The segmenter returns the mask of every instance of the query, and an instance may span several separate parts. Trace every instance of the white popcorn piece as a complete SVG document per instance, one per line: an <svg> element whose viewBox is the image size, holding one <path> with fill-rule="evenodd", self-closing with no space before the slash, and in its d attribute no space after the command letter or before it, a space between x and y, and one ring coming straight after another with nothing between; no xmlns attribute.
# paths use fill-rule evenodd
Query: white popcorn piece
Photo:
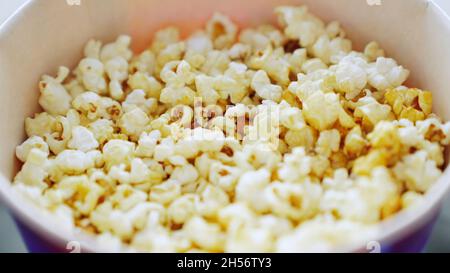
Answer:
<svg viewBox="0 0 450 273"><path fill-rule="evenodd" d="M143 157L152 157L156 147L157 143L161 138L161 133L156 130L149 133L147 133L143 132L140 136L138 141L138 145L137 145L135 154L138 156Z"/></svg>
<svg viewBox="0 0 450 273"><path fill-rule="evenodd" d="M336 70L336 77L337 87L340 91L345 93L347 99L351 100L359 95L362 90L366 87L368 81L368 77L366 72L367 64L362 58L357 57L349 56L342 58L335 68Z"/></svg>
<svg viewBox="0 0 450 273"><path fill-rule="evenodd" d="M367 69L368 76L368 80L369 84L378 90L383 91L390 88L395 88L401 86L405 82L409 75L409 71L401 66L398 66L395 60L388 58L378 57L375 63L370 64L370 65Z"/></svg>
<svg viewBox="0 0 450 273"><path fill-rule="evenodd" d="M314 43L321 35L325 33L325 26L323 22L319 19L313 15L309 13L306 6L296 7L281 6L276 8L275 11L278 15L279 21L284 28L285 35L289 38L299 40L301 46L305 48L314 44Z"/></svg>
<svg viewBox="0 0 450 273"><path fill-rule="evenodd" d="M41 93L39 99L39 103L45 111L52 115L65 115L69 109L72 98L62 84L69 74L69 69L65 67L60 67L56 78L48 76L43 76L41 81L39 84L39 88Z"/></svg>
<svg viewBox="0 0 450 273"><path fill-rule="evenodd" d="M317 153L325 156L328 157L330 156L332 152L336 152L339 151L341 138L340 137L339 131L335 129L331 129L333 130L322 131L317 141L316 147L316 151Z"/></svg>
<svg viewBox="0 0 450 273"><path fill-rule="evenodd" d="M87 58L82 60L79 64L77 69L78 73L78 78L83 84L87 91L88 90L100 94L106 94L107 85L105 77L105 71L104 64L97 59Z"/></svg>
<svg viewBox="0 0 450 273"><path fill-rule="evenodd" d="M219 225L213 223L209 223L202 218L198 217L193 217L185 224L185 228L188 236L194 243L207 250L212 251L219 251L223 249L224 240L224 236L221 232Z"/></svg>
<svg viewBox="0 0 450 273"><path fill-rule="evenodd" d="M198 196L194 194L187 194L182 196L170 204L167 210L168 217L173 223L178 224L182 224L188 221L191 217L195 216L196 212L196 206L195 206Z"/></svg>
<svg viewBox="0 0 450 273"><path fill-rule="evenodd" d="M52 132L52 129L55 122L55 118L47 113L46 112L42 112L42 113L37 114L32 118L26 118L25 123L25 129L28 137L37 136L43 137L45 135Z"/></svg>
<svg viewBox="0 0 450 273"><path fill-rule="evenodd" d="M277 242L276 247L277 252L291 253L294 252L331 252L337 246L351 246L359 245L366 242L375 236L375 231L373 227L352 221L341 220L337 221L323 217L316 220L306 222L298 227L294 232L281 237Z"/></svg>
<svg viewBox="0 0 450 273"><path fill-rule="evenodd" d="M243 253L266 252L272 252L274 243L273 241L273 237L269 229L260 227L252 228L246 227L235 232L227 236L227 240L226 244L225 251L231 253Z"/></svg>
<svg viewBox="0 0 450 273"><path fill-rule="evenodd" d="M72 137L68 143L68 148L85 152L95 149L99 146L99 144L94 136L94 134L89 130L85 127L81 126L76 126L72 128Z"/></svg>
<svg viewBox="0 0 450 273"><path fill-rule="evenodd" d="M197 179L199 175L197 170L193 165L189 164L186 164L181 166L177 166L173 171L170 177L172 179L176 180L182 185L195 182Z"/></svg>
<svg viewBox="0 0 450 273"><path fill-rule="evenodd" d="M48 153L37 148L33 148L29 153L26 159L25 163L22 167L21 171L18 173L14 179L16 182L24 183L25 185L32 186L38 188L42 190L46 189L48 186L46 182L44 181L48 175L47 169L48 159L47 160Z"/></svg>
<svg viewBox="0 0 450 273"><path fill-rule="evenodd" d="M252 87L261 98L270 100L278 102L280 101L282 93L282 89L281 87L277 85L271 84L269 77L268 77L266 72L262 70L259 70L253 77L251 85Z"/></svg>
<svg viewBox="0 0 450 273"><path fill-rule="evenodd" d="M146 98L146 94L144 90L141 89L137 89L128 94L125 100L122 104L122 108L125 113L130 111L137 107L139 108L146 113L149 114L153 113L157 108L158 104L157 100L154 98Z"/></svg>
<svg viewBox="0 0 450 273"><path fill-rule="evenodd" d="M419 151L413 154L405 156L402 161L395 166L394 171L398 179L405 182L408 189L421 192L428 190L441 174L441 172L436 166L436 162L433 161L427 158L427 153L424 151Z"/></svg>
<svg viewBox="0 0 450 273"><path fill-rule="evenodd" d="M48 145L41 137L37 136L32 136L19 146L16 147L16 154L17 158L24 163L27 159L32 149L38 149L45 153L45 154L49 155L49 149Z"/></svg>
<svg viewBox="0 0 450 273"><path fill-rule="evenodd" d="M312 158L306 155L305 149L302 147L298 147L293 149L291 154L285 154L283 163L278 171L278 175L282 180L286 181L290 181L301 178L308 175L311 171L311 162Z"/></svg>
<svg viewBox="0 0 450 273"><path fill-rule="evenodd" d="M145 91L146 95L150 98L154 98L159 99L161 91L163 87L162 85L155 77L151 76L147 73L140 72L136 72L136 73L129 75L129 79L128 79L127 83L132 90L136 90L140 89Z"/></svg>
<svg viewBox="0 0 450 273"><path fill-rule="evenodd" d="M269 171L264 169L261 169L257 171L252 171L242 174L236 187L236 201L246 202L253 208L258 212L266 210L265 206L268 205L264 203L263 194L264 189L270 182L270 177L271 175Z"/></svg>
<svg viewBox="0 0 450 273"><path fill-rule="evenodd" d="M136 108L124 114L123 114L119 121L119 126L122 132L129 135L133 140L138 139L141 134L146 128L149 124L150 120L145 112L139 108Z"/></svg>
<svg viewBox="0 0 450 273"><path fill-rule="evenodd" d="M219 13L215 13L210 20L206 23L206 31L210 37L214 44L215 48L220 49L226 48L230 46L235 41L237 32L237 28L234 24L229 18L224 15Z"/></svg>
<svg viewBox="0 0 450 273"><path fill-rule="evenodd" d="M115 165L122 164L122 163L126 164L130 163L134 153L135 149L135 144L131 142L117 139L114 139L107 142L103 147L103 156L106 163L108 167Z"/></svg>
<svg viewBox="0 0 450 273"><path fill-rule="evenodd" d="M350 40L343 38L339 37L332 39L329 38L329 35L325 34L319 37L312 47L312 51L315 57L320 58L325 64L329 64L335 55L344 54L350 52L352 49L352 44Z"/></svg>
<svg viewBox="0 0 450 273"><path fill-rule="evenodd" d="M101 61L105 63L112 59L116 57L121 57L127 61L131 59L133 53L132 52L129 48L129 47L131 43L131 37L124 35L120 36L119 36L115 42L104 45L102 49L101 48L100 57Z"/></svg>
<svg viewBox="0 0 450 273"><path fill-rule="evenodd" d="M89 130L93 135L99 144L103 144L113 137L114 130L113 123L111 120L105 119L99 119L91 123L89 123L87 127Z"/></svg>
<svg viewBox="0 0 450 273"><path fill-rule="evenodd" d="M101 156L101 153L98 151L91 151L86 153L81 151L75 150L65 150L58 154L58 155L55 159L55 163L57 167L67 174L80 174L86 171L86 170L94 167Z"/></svg>
<svg viewBox="0 0 450 273"><path fill-rule="evenodd" d="M320 200L322 195L322 189L320 185L309 182L299 183L290 183L272 182L264 191L264 198L268 204L269 210L277 216L284 217L296 221L307 219L317 213L319 209Z"/></svg>

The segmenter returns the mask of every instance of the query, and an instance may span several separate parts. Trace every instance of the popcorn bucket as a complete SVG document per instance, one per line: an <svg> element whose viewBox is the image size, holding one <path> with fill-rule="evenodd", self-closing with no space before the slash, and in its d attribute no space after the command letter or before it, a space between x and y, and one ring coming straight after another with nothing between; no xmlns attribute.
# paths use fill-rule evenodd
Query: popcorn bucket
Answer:
<svg viewBox="0 0 450 273"><path fill-rule="evenodd" d="M67 227L20 196L11 189L11 182L20 166L14 155L14 148L24 140L23 120L39 111L37 83L41 74L53 74L60 64L71 68L80 60L83 46L92 37L109 42L122 33L132 35L134 51L142 50L151 40L153 32L167 25L175 25L180 27L184 35L201 26L216 10L228 15L239 25L244 26L275 22L273 8L282 4L307 4L311 11L326 21L339 20L359 51L370 41L375 40L387 51L387 55L392 57L412 72L408 85L432 90L434 97L434 111L446 120L450 120L450 98L447 93L450 64L450 20L432 0L262 0L232 0L224 1L194 0L188 1L169 0L30 0L0 28L0 48L1 130L2 134L0 168L0 196L15 218L30 252L64 252L77 251L96 252L107 251L93 236ZM422 250L429 236L450 185L450 176L448 168L442 176L427 193L423 204L413 211L405 210L382 222L377 229L376 235L371 242L336 249L336 251L385 252L418 252Z"/></svg>

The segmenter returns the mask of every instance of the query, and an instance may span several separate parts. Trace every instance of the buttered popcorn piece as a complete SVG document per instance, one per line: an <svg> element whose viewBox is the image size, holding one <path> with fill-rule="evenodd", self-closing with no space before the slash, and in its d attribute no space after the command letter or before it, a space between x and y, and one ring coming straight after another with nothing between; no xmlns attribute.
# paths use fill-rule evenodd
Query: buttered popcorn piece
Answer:
<svg viewBox="0 0 450 273"><path fill-rule="evenodd" d="M131 51L131 37L124 35L106 44L93 39L86 44L83 57L73 71L62 66L55 77L43 76L39 84L41 112L25 120L26 140L15 149L16 156L23 165L14 178L13 189L46 210L67 228L76 228L97 235L97 242L110 251L179 252L257 252L334 251L348 245L359 247L372 239L378 224L403 209L415 210L423 205L427 194L442 174L445 146L450 143L450 124L432 113L432 92L404 86L410 72L388 56L377 42L369 42L362 52L355 51L342 26L336 21L325 23L303 6L282 6L275 9L279 26L266 24L242 29L224 14L215 13L205 26L184 38L178 29L170 26L154 33L151 45L137 55Z"/></svg>

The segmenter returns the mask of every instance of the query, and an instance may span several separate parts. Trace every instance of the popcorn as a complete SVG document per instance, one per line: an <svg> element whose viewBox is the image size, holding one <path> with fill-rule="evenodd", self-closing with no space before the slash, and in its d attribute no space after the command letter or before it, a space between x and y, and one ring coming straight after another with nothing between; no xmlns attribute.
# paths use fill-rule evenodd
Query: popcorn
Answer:
<svg viewBox="0 0 450 273"><path fill-rule="evenodd" d="M106 143L103 147L103 155L105 162L108 167L119 164L123 163L127 164L131 161L135 148L135 144L131 142L115 139L117 140L111 140Z"/></svg>
<svg viewBox="0 0 450 273"><path fill-rule="evenodd" d="M119 121L119 126L122 132L128 135L133 139L138 139L140 135L145 129L148 124L149 124L150 120L145 112L139 108L136 108L124 114L123 114Z"/></svg>
<svg viewBox="0 0 450 273"><path fill-rule="evenodd" d="M32 149L38 149L45 153L45 154L49 155L49 149L48 145L41 137L37 136L32 136L19 146L16 147L16 155L19 160L25 163Z"/></svg>
<svg viewBox="0 0 450 273"><path fill-rule="evenodd" d="M282 89L280 86L276 85L270 83L270 80L265 71L261 70L259 70L253 77L251 86L261 98L270 100L278 102L281 98Z"/></svg>
<svg viewBox="0 0 450 273"><path fill-rule="evenodd" d="M87 127L92 134L100 145L104 144L106 142L110 139L111 139L114 133L113 121L106 119L99 119L91 123L89 123Z"/></svg>
<svg viewBox="0 0 450 273"><path fill-rule="evenodd" d="M316 145L316 152L323 155L329 158L332 152L336 152L339 150L340 146L340 136L339 132L335 129L331 130L321 132Z"/></svg>
<svg viewBox="0 0 450 273"><path fill-rule="evenodd" d="M252 171L242 174L236 187L236 200L246 202L258 212L261 212L265 210L264 200L262 196L263 191L265 187L269 185L270 179L270 172L264 169L261 169L257 171Z"/></svg>
<svg viewBox="0 0 450 273"><path fill-rule="evenodd" d="M60 170L69 175L75 174L80 174L91 168L95 167L98 160L101 155L98 151L91 151L86 153L81 151L75 150L63 150L55 159L55 164Z"/></svg>
<svg viewBox="0 0 450 273"><path fill-rule="evenodd" d="M378 90L383 91L390 88L395 88L401 86L405 82L409 75L409 71L401 66L398 66L395 60L388 58L382 57L378 57L376 62L371 64L367 69L368 76L368 80L369 84Z"/></svg>
<svg viewBox="0 0 450 273"><path fill-rule="evenodd" d="M365 48L364 50L364 54L367 58L369 62L373 62L377 60L380 57L384 57L385 55L385 53L383 49L381 48L380 47L378 43L374 41L368 43Z"/></svg>
<svg viewBox="0 0 450 273"><path fill-rule="evenodd" d="M160 132L155 130L149 133L147 133L143 132L140 136L138 141L138 145L135 152L136 155L142 157L152 157L158 141L159 141L161 137L161 133Z"/></svg>
<svg viewBox="0 0 450 273"><path fill-rule="evenodd" d="M115 193L111 196L110 200L112 205L117 208L123 211L129 211L137 206L147 200L147 194L141 191L137 190L133 188L129 185L125 184L126 185L119 185ZM149 204L144 204L147 205Z"/></svg>
<svg viewBox="0 0 450 273"><path fill-rule="evenodd" d="M309 13L307 8L305 6L299 7L291 7L283 6L275 9L275 11L277 14L281 25L285 28L284 31L285 35L290 39L299 40L301 46L305 48L314 44L314 43L325 31L325 27L323 22L319 19L313 15Z"/></svg>
<svg viewBox="0 0 450 273"><path fill-rule="evenodd" d="M96 236L101 248L117 251L178 252L250 252L335 251L344 247L359 247L373 237L378 224L403 209L420 207L445 166L444 149L450 142L450 124L432 113L432 93L403 85L410 72L390 59L376 42L368 43L362 52L353 51L351 42L338 21L324 23L303 6L283 6L276 9L280 27L261 25L240 30L226 15L215 13L204 28L182 39L178 29L170 26L155 33L151 46L136 55L130 50L131 38L124 35L105 45L96 40L89 40L84 49L84 56L71 76L69 69L61 66L56 77L42 76L39 101L44 111L25 120L26 140L16 148L16 156L23 164L14 179L12 188L46 212L65 227L90 233Z"/></svg>
<svg viewBox="0 0 450 273"><path fill-rule="evenodd" d="M92 58L99 59L102 46L102 43L103 42L92 39L88 41L84 49L84 56L88 58Z"/></svg>
<svg viewBox="0 0 450 273"><path fill-rule="evenodd" d="M109 84L111 97L117 100L121 99L124 93L122 89L122 82L128 78L128 61L121 57L116 57L106 62L105 67L106 72L110 80L111 80Z"/></svg>
<svg viewBox="0 0 450 273"><path fill-rule="evenodd" d="M110 60L116 57L121 57L127 61L129 61L131 58L133 54L129 47L131 43L131 39L129 36L123 35L118 37L116 41L108 44L104 45L100 53L100 58L103 63L105 63Z"/></svg>
<svg viewBox="0 0 450 273"><path fill-rule="evenodd" d="M287 106L285 107L285 103L280 110L280 123L287 128L291 130L299 131L305 128L306 124L303 118L302 111L299 109L295 107L291 107Z"/></svg>
<svg viewBox="0 0 450 273"><path fill-rule="evenodd" d="M58 190L61 190L63 198L66 199L73 198L73 205L78 211L84 215L87 215L94 210L98 203L99 199L103 193L104 189L95 183L89 180L87 176L83 175L84 176L71 176L63 178L58 185Z"/></svg>
<svg viewBox="0 0 450 273"><path fill-rule="evenodd" d="M424 196L414 191L409 191L405 193L404 193L401 198L401 204L403 208L415 208L422 204L424 201Z"/></svg>
<svg viewBox="0 0 450 273"><path fill-rule="evenodd" d="M428 190L432 185L439 177L441 175L441 171L437 167L435 162L429 159L427 159L427 155L425 151L419 151L413 154L405 156L402 161L398 163L394 168L394 172L399 180L405 182L408 189L413 191L424 192Z"/></svg>
<svg viewBox="0 0 450 273"><path fill-rule="evenodd" d="M129 71L134 71L138 72L147 73L151 75L155 72L156 60L155 54L151 51L149 50L145 50L139 55L133 58L130 63L129 67Z"/></svg>
<svg viewBox="0 0 450 273"><path fill-rule="evenodd" d="M249 67L256 70L264 70L277 84L282 85L289 85L289 72L290 66L289 62L282 57L282 50L274 50L270 47L267 47L262 53L258 54L250 59L249 63Z"/></svg>
<svg viewBox="0 0 450 273"><path fill-rule="evenodd" d="M160 82L152 76L151 76L146 73L141 72L137 72L129 76L127 83L133 91L134 90L138 90L136 89L144 90L147 96L151 98L159 98L162 88L163 88Z"/></svg>
<svg viewBox="0 0 450 273"><path fill-rule="evenodd" d="M51 151L52 152L57 155L62 151L67 148L67 144L72 134L72 128L77 125L77 120L71 120L68 118L62 116L58 116L54 124L54 128L52 128L52 132L44 135L44 139L47 143Z"/></svg>
<svg viewBox="0 0 450 273"><path fill-rule="evenodd" d="M240 43L234 45L245 45L249 46L252 50L257 51L261 51L267 48L271 43L269 37L268 37L254 29L244 29L239 35L239 41ZM232 48L229 50L233 50L233 46Z"/></svg>
<svg viewBox="0 0 450 273"><path fill-rule="evenodd" d="M370 179L363 177L358 178L357 181L352 181L354 186L341 190L336 190L332 189L325 192L320 206L322 210L329 212L333 211L341 219L356 221L364 223L372 223L380 220L380 213L385 206L389 205L390 200L396 197L398 193L397 185L393 182L391 177L387 170L382 167L372 171L372 178Z"/></svg>
<svg viewBox="0 0 450 273"><path fill-rule="evenodd" d="M156 59L158 65L163 66L168 63L174 61L179 61L185 51L185 43L183 42L177 42L179 43L170 44L159 52Z"/></svg>
<svg viewBox="0 0 450 273"><path fill-rule="evenodd" d="M13 180L17 183L23 183L30 186L36 187L42 190L46 189L49 186L43 181L47 178L48 174L46 167L48 161L47 158L48 154L47 153L36 148L32 148L26 159L25 163L22 167L21 171L20 171Z"/></svg>
<svg viewBox="0 0 450 273"><path fill-rule="evenodd" d="M223 208L229 204L230 198L226 192L219 187L208 185L204 187L204 189L199 191L199 199L197 200L196 207L200 214L206 217L216 217L221 212Z"/></svg>
<svg viewBox="0 0 450 273"><path fill-rule="evenodd" d="M314 131L315 130L308 126L306 126L302 129L297 131L297 130L288 130L285 136L285 143L291 147L295 147L300 146L304 147L308 150L312 149L314 145L317 138Z"/></svg>
<svg viewBox="0 0 450 273"><path fill-rule="evenodd" d="M352 44L350 40L339 37L332 39L331 40L327 34L323 34L323 35L319 37L312 47L312 51L314 56L321 59L325 64L329 64L334 57L335 56L341 54L349 53L352 48Z"/></svg>
<svg viewBox="0 0 450 273"><path fill-rule="evenodd" d="M46 112L52 115L65 115L69 109L72 98L62 84L62 83L67 77L70 71L65 67L59 67L57 78L53 78L47 75L43 76L41 81L39 84L39 88L41 93L39 99L39 103Z"/></svg>
<svg viewBox="0 0 450 273"><path fill-rule="evenodd" d="M179 166L174 169L170 177L170 178L178 181L182 185L194 182L197 180L198 176L198 172L195 167L190 164L184 164L186 165Z"/></svg>
<svg viewBox="0 0 450 273"><path fill-rule="evenodd" d="M168 46L169 45L178 42L180 34L178 29L174 27L167 27L156 32L151 46L151 51L157 53Z"/></svg>
<svg viewBox="0 0 450 273"><path fill-rule="evenodd" d="M349 221L341 220L337 221L329 218L330 217L324 217L311 221L309 221L300 226L292 233L281 237L276 244L276 252L316 252L331 252L336 245L345 246L350 246L359 245L366 242L368 238L373 238L375 231L373 227L354 221Z"/></svg>
<svg viewBox="0 0 450 273"><path fill-rule="evenodd" d="M206 23L206 31L210 37L214 44L214 48L221 49L229 47L235 41L237 30L237 28L231 21L228 17L224 15L219 13L215 13L210 20Z"/></svg>
<svg viewBox="0 0 450 273"><path fill-rule="evenodd" d="M301 178L308 175L311 170L311 157L307 156L304 147L299 147L293 149L291 154L286 154L284 158L284 163L280 169L279 167L278 175L282 180L286 181L290 181Z"/></svg>
<svg viewBox="0 0 450 273"><path fill-rule="evenodd" d="M160 182L162 178L157 172L149 170L149 169L142 159L134 158L130 164L130 172L126 171L126 166L127 165L123 164L112 166L107 175L114 180L116 180L120 183L125 184L141 184L147 182L153 183Z"/></svg>
<svg viewBox="0 0 450 273"><path fill-rule="evenodd" d="M226 70L227 69L230 62L230 58L226 52L215 50L211 50L213 51L210 51L206 54L205 61L201 67L200 70L202 73L213 76L217 76L223 74Z"/></svg>
<svg viewBox="0 0 450 273"><path fill-rule="evenodd" d="M179 182L175 180L167 180L167 181L153 187L150 193L149 197L150 201L159 203L164 205L169 204L178 198L181 194L181 188Z"/></svg>
<svg viewBox="0 0 450 273"><path fill-rule="evenodd" d="M408 119L414 122L419 120L423 120L431 113L432 103L432 96L431 92L427 91L423 91L418 89L413 89L401 90L391 89L386 92L384 97L387 103L392 107L393 111L399 119Z"/></svg>
<svg viewBox="0 0 450 273"><path fill-rule="evenodd" d="M366 71L367 63L363 59L349 55L350 56L345 57L335 66L336 72L336 77L337 89L341 92L345 93L347 99L351 100L358 96L363 89L367 84L368 80Z"/></svg>
<svg viewBox="0 0 450 273"><path fill-rule="evenodd" d="M37 136L43 137L45 135L49 133L51 133L55 120L55 118L51 115L45 112L41 112L43 113L36 114L33 118L26 118L25 123L25 127L26 133L28 137Z"/></svg>
<svg viewBox="0 0 450 273"><path fill-rule="evenodd" d="M362 124L365 129L370 131L377 123L383 120L389 120L393 119L393 115L390 105L380 104L377 100L370 96L366 96L359 99L354 114L355 117L362 120Z"/></svg>
<svg viewBox="0 0 450 273"><path fill-rule="evenodd" d="M327 66L321 59L317 58L313 58L315 59L310 59L304 62L301 67L301 71L307 74L314 73L312 72L318 71L323 69L327 69Z"/></svg>
<svg viewBox="0 0 450 273"><path fill-rule="evenodd" d="M274 214L280 217L284 217L296 221L308 218L315 214L318 209L320 199L323 191L319 185L307 182L299 184L300 183L288 183L272 182L264 191L264 197L269 206L269 210Z"/></svg>
<svg viewBox="0 0 450 273"><path fill-rule="evenodd" d="M186 61L177 62L179 61L174 61L166 64L161 72L161 79L167 84L165 88L163 88L161 92L160 101L165 103L174 105L179 104L185 104L189 105L193 104L195 93L190 87L185 86L191 84L194 80L194 74L192 73L190 65ZM176 68L176 72L172 71Z"/></svg>
<svg viewBox="0 0 450 273"><path fill-rule="evenodd" d="M85 127L81 126L76 126L72 128L72 137L70 141L68 143L68 148L85 152L95 149L99 146L99 144L94 136L94 134Z"/></svg>
<svg viewBox="0 0 450 273"><path fill-rule="evenodd" d="M344 145L344 153L353 158L359 156L367 145L368 144L366 139L362 136L362 131L360 126L356 126L349 132L348 132L345 138Z"/></svg>
<svg viewBox="0 0 450 273"><path fill-rule="evenodd" d="M220 230L220 226L216 224L208 222L202 218L198 217L193 217L186 223L184 229L186 229L187 235L193 242L202 248L211 251L221 251L223 248L224 237ZM203 235L208 234L208 237Z"/></svg>
<svg viewBox="0 0 450 273"><path fill-rule="evenodd" d="M197 195L193 194L187 194L182 196L178 199L171 203L168 209L168 216L171 221L176 224L182 224L186 222L195 215L196 209L195 205L197 201Z"/></svg>
<svg viewBox="0 0 450 273"><path fill-rule="evenodd" d="M320 131L328 129L338 120L342 126L350 128L354 126L354 122L351 118L345 111L342 107L340 103L336 94L330 93L325 94L321 91L317 91L306 99L303 103L303 110L302 112L305 119L312 127ZM319 109L327 109L327 111L322 111Z"/></svg>
<svg viewBox="0 0 450 273"><path fill-rule="evenodd" d="M247 227L242 229L238 230L230 235L226 245L225 251L233 253L242 253L267 252L271 252L273 248L273 237L269 229L260 227L254 228Z"/></svg>
<svg viewBox="0 0 450 273"><path fill-rule="evenodd" d="M290 68L291 72L295 73L296 75L302 72L302 69L303 65L307 60L307 53L306 49L297 49L291 54L287 54L287 59L290 65Z"/></svg>
<svg viewBox="0 0 450 273"><path fill-rule="evenodd" d="M230 166L225 165L219 162L213 162L209 167L208 177L211 182L224 190L228 192L233 192L238 181L241 171L237 168Z"/></svg>
<svg viewBox="0 0 450 273"><path fill-rule="evenodd" d="M99 230L103 232L111 232L117 236L122 239L128 239L132 236L133 230L133 226L131 222L127 218L125 213L119 210L114 210L110 202L106 202L101 204L92 212L90 216L90 220L95 227Z"/></svg>
<svg viewBox="0 0 450 273"><path fill-rule="evenodd" d="M77 69L77 76L78 80L84 84L85 89L99 94L106 94L107 85L105 77L105 69L103 63L97 59L85 58L80 63Z"/></svg>

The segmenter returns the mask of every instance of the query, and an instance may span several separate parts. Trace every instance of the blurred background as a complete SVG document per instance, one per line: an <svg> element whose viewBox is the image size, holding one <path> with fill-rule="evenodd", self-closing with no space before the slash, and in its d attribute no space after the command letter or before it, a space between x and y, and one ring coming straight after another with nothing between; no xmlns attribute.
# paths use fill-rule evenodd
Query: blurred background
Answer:
<svg viewBox="0 0 450 273"><path fill-rule="evenodd" d="M0 204L0 252L27 252L19 233L6 208ZM444 208L433 231L433 234L424 252L450 252L450 195L444 204ZM28 0L0 0L0 25L19 8L23 4ZM450 0L433 0L437 3L450 15ZM381 2L386 1L396 1L394 0L380 0Z"/></svg>

